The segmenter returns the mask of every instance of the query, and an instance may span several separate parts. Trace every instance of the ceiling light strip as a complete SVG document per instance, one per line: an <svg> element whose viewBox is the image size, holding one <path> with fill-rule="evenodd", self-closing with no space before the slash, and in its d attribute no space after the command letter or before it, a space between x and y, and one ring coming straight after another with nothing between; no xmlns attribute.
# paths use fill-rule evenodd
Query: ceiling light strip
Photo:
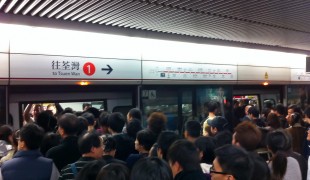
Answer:
<svg viewBox="0 0 310 180"><path fill-rule="evenodd" d="M1 0L0 5L0 9L1 9L3 5L4 5L7 0Z"/></svg>
<svg viewBox="0 0 310 180"><path fill-rule="evenodd" d="M29 1L30 0L25 0L14 10L14 14L17 14Z"/></svg>
<svg viewBox="0 0 310 180"><path fill-rule="evenodd" d="M54 16L54 15L58 13L65 8L71 5L72 4L76 3L77 0L71 0L69 1L68 1L64 4L58 8L48 15L48 18L50 18Z"/></svg>
<svg viewBox="0 0 310 180"><path fill-rule="evenodd" d="M9 4L5 10L5 13L8 13L15 4L16 4L17 0L12 0L10 4Z"/></svg>
<svg viewBox="0 0 310 180"><path fill-rule="evenodd" d="M60 13L60 14L56 16L56 19L59 19L60 18L71 11L76 8L82 4L86 2L86 0L82 0L78 2L73 5L64 11Z"/></svg>
<svg viewBox="0 0 310 180"><path fill-rule="evenodd" d="M45 15L57 6L65 0L59 0L53 4L46 9L46 10L41 13L40 12L40 17L43 17Z"/></svg>
<svg viewBox="0 0 310 180"><path fill-rule="evenodd" d="M86 9L80 13L71 18L72 22L73 21L85 15L94 11L100 7L106 4L106 2L104 1L102 1L92 6L87 9Z"/></svg>
<svg viewBox="0 0 310 180"><path fill-rule="evenodd" d="M97 3L98 0L95 0L91 1L84 5L79 8L73 12L68 15L64 17L64 21L65 20L75 15L80 12L96 3Z"/></svg>
<svg viewBox="0 0 310 180"><path fill-rule="evenodd" d="M44 3L39 6L36 10L31 13L32 17L33 16L35 15L45 7L47 6L45 5L47 5L51 2L53 1L51 0L46 0Z"/></svg>
<svg viewBox="0 0 310 180"><path fill-rule="evenodd" d="M36 0L31 4L30 4L26 10L24 10L22 14L25 15L32 9L34 8L32 7L34 7L42 0Z"/></svg>

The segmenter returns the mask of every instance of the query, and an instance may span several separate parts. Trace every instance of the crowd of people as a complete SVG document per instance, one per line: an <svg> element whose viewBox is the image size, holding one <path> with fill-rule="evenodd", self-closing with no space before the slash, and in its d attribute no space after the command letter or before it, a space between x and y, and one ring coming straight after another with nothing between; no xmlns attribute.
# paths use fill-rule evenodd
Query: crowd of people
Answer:
<svg viewBox="0 0 310 180"><path fill-rule="evenodd" d="M163 112L155 111L147 116L147 127L142 126L142 112L137 108L131 109L126 116L119 112L108 113L86 105L81 112L75 112L70 108L62 109L56 104L45 109L37 105L29 105L25 111L23 128L14 131L9 125L1 125L0 130L0 179L9 180L28 180L32 179L45 180L67 180L72 179L85 180L211 180L309 180L308 163L310 132L307 128L310 123L310 108L303 110L296 105L292 105L286 108L281 104L271 107L267 107L260 113L256 107L250 105L242 107L236 102L231 117L218 116L218 102L211 101L207 103L208 115L203 121L191 120L185 121L183 133L167 130L167 117Z"/></svg>

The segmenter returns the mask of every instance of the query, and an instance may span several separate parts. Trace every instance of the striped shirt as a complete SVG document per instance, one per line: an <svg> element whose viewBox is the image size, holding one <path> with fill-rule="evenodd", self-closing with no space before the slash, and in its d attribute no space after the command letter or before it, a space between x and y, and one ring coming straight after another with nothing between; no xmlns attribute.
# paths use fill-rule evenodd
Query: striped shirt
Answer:
<svg viewBox="0 0 310 180"><path fill-rule="evenodd" d="M75 176L72 170L71 165L72 164L69 164L67 165L61 170L59 180L74 180L75 178ZM75 164L77 172L79 172L85 165L94 160L95 160L94 158L90 157L81 157L77 162L76 160Z"/></svg>

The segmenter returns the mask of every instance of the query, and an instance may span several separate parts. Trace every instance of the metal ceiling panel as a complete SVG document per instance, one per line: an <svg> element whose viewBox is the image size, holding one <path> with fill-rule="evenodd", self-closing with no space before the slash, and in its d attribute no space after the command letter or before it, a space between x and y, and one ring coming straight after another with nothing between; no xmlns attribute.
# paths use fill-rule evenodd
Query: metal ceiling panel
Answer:
<svg viewBox="0 0 310 180"><path fill-rule="evenodd" d="M1 13L5 14L21 16L31 16L37 18L48 18L68 22L74 21L82 24L91 24L105 26L113 26L126 29L127 28L141 30L175 34L202 38L264 45L278 47L297 49L310 51L310 1L293 1L289 0L277 1L273 0L269 1L245 0L136 0L13 0L9 1L5 0L0 0L0 23L1 21Z"/></svg>

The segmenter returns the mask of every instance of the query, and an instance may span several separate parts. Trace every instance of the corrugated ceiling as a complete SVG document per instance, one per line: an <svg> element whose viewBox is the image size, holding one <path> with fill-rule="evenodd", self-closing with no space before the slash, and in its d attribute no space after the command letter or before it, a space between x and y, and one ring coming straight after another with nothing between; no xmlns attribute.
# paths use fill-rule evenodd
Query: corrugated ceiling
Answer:
<svg viewBox="0 0 310 180"><path fill-rule="evenodd" d="M310 1L290 0L186 0L0 0L0 23L1 21L1 14L18 15L33 17L37 17L79 22L82 24L99 24L103 26L110 26L168 33L205 38L266 45L305 50L310 51Z"/></svg>

